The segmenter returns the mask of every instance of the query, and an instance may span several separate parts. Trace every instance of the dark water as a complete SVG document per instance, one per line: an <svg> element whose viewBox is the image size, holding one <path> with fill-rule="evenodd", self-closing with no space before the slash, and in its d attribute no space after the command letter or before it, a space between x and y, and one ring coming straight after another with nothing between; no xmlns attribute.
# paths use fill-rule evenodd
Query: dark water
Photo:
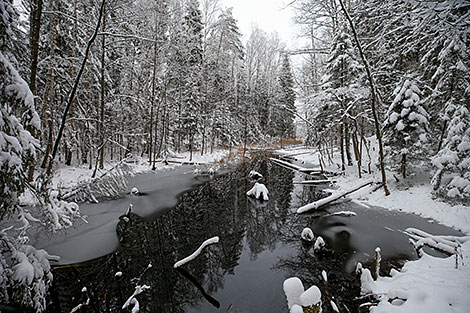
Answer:
<svg viewBox="0 0 470 313"><path fill-rule="evenodd" d="M132 294L136 285L147 285L151 288L138 296L141 312L288 312L281 283L290 276L298 276L307 288L314 284L334 298L341 311L357 312L357 303L353 298L359 295L359 281L353 270L358 260L367 266L372 261L375 248L379 246L383 250L384 268L399 267L405 259L415 259L415 253L404 234L399 231L412 226L436 234L460 234L453 230L415 216L360 206L351 202L342 203L312 214L298 215L294 213L297 207L322 196L322 191L307 186L293 185L292 181L305 179L299 174L261 159L202 184L181 196L176 207L157 217L143 219L132 213L128 222L121 217L117 226L120 248L112 254L75 266L54 269L55 282L49 308L49 312L68 312L89 297L91 302L86 308L86 312L120 312L123 304ZM264 175L263 182L270 191L270 201L262 202L245 197L246 192L254 185L246 177L253 168ZM220 242L205 249L201 255L178 271L172 268L175 262L191 254L204 240L219 235ZM314 254L313 247L300 241L300 232L307 226L327 241L327 249ZM335 211L353 210L358 216L327 216ZM324 286L321 277L322 269L328 273L328 289ZM323 312L331 312L328 301L324 301ZM117 271L124 273L119 277L114 276ZM87 287L87 293L81 293L83 287Z"/></svg>

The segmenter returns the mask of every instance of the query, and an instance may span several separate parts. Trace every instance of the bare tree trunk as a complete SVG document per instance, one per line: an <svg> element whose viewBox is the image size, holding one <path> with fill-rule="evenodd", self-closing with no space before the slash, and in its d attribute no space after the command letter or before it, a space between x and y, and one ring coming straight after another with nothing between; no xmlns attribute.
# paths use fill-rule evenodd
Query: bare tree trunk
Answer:
<svg viewBox="0 0 470 313"><path fill-rule="evenodd" d="M74 98L83 72L85 67L89 52L93 43L97 36L103 14L105 4L105 0L103 0L100 8L99 15L95 30L92 36L89 40L87 45L82 63L79 71L75 79L66 107L62 116L62 120L59 129L54 145L52 153L47 172L50 173L52 166L54 160L58 149L65 125L67 118L68 112L71 106L72 102Z"/></svg>
<svg viewBox="0 0 470 313"><path fill-rule="evenodd" d="M100 155L99 156L99 168L102 169L104 168L104 164L105 134L104 135L105 130L104 123L105 123L104 119L105 93L105 41L106 37L103 33L102 37L101 72L101 97L100 114L99 133L100 139L100 143L101 147L99 151ZM103 16L102 31L104 34L106 26L106 7L105 5L103 11Z"/></svg>
<svg viewBox="0 0 470 313"><path fill-rule="evenodd" d="M349 126L345 119L343 120L344 130L345 149L345 150L347 162L348 166L352 166L352 159L351 150L350 137Z"/></svg>
<svg viewBox="0 0 470 313"><path fill-rule="evenodd" d="M402 153L401 166L402 177L405 179L406 179L406 153Z"/></svg>
<svg viewBox="0 0 470 313"><path fill-rule="evenodd" d="M46 140L46 149L42 164L41 165L42 168L46 168L52 144L53 126L53 122L54 118L53 114L54 110L54 79L55 75L54 71L55 63L54 65L55 55L55 39L56 35L57 19L55 16L51 16L50 27L50 51L49 56L51 61L51 65L48 72L48 77L43 98L43 105L41 111L41 121L42 125L47 125L51 128L49 130L49 134L47 137L43 136L43 140ZM52 5L51 10L55 10L54 1L50 4ZM50 113L47 117L46 115L48 108Z"/></svg>
<svg viewBox="0 0 470 313"><path fill-rule="evenodd" d="M31 57L31 64L30 85L30 89L34 96L36 94L36 80L38 63L39 41L41 20L43 7L43 0L34 0L31 2L30 27L30 35Z"/></svg>
<svg viewBox="0 0 470 313"><path fill-rule="evenodd" d="M378 141L379 147L379 156L380 168L382 176L382 182L385 194L386 195L390 194L386 184L386 177L384 161L384 157L382 139L379 120L376 110L376 89L371 72L369 64L365 56L357 34L355 26L349 14L344 5L343 0L339 0L339 2L343 12L349 23L360 55L365 68L370 87L371 93L371 108L374 119L375 128L376 136Z"/></svg>
<svg viewBox="0 0 470 313"><path fill-rule="evenodd" d="M36 80L38 63L39 41L41 20L43 7L43 0L34 0L31 2L30 27L30 35L31 57L30 89L33 95L36 95ZM28 171L28 181L32 181L34 177L35 166L33 162ZM34 128L31 128L30 131L33 136L37 136Z"/></svg>
<svg viewBox="0 0 470 313"><path fill-rule="evenodd" d="M344 142L344 133L343 128L344 126L341 122L339 129L340 146L341 162L341 167L342 171L345 171L345 159Z"/></svg>

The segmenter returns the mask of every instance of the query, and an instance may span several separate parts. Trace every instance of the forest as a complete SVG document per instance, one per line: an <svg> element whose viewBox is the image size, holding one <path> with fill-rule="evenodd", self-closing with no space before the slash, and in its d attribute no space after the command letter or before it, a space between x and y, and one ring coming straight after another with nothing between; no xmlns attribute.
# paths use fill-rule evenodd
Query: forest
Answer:
<svg viewBox="0 0 470 313"><path fill-rule="evenodd" d="M93 178L106 166L131 158L145 158L150 169L170 155L182 152L205 155L219 148L247 150L250 146L275 147L297 140L321 152L320 165L332 164L333 154L340 155L339 172L353 167L359 176L375 167L379 169L385 194L389 193L386 172L397 181L429 172L434 195L447 202L468 204L470 195L470 1L444 0L326 0L295 0L285 4L295 11L294 22L305 45L302 49L290 49L276 33L268 33L254 24L250 34L240 33L236 16L218 0L17 0L0 0L0 235L0 301L32 308L38 313L46 310L46 297L52 277L49 261L54 257L28 244L28 231L32 224L41 224L45 230L55 232L69 227L82 218L78 204L64 200L51 184L52 178L60 166L88 167Z"/></svg>

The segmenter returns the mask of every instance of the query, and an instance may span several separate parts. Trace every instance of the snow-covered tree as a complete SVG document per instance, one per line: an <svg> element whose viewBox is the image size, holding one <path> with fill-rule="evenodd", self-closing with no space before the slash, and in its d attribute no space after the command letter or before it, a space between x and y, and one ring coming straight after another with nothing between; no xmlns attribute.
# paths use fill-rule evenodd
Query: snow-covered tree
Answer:
<svg viewBox="0 0 470 313"><path fill-rule="evenodd" d="M183 106L182 113L182 126L183 132L189 141L190 159L192 159L192 151L194 147L195 138L198 134L201 117L201 106L203 101L202 84L202 33L203 29L202 20L202 14L199 8L199 1L195 0L190 0L186 9L186 13L184 17L183 28L184 40L184 47L182 59L185 72L184 82L184 86L182 94L182 102Z"/></svg>
<svg viewBox="0 0 470 313"><path fill-rule="evenodd" d="M8 44L12 39L12 30L10 26L16 17L12 2L0 1L0 42L1 46L0 55L0 151L0 219L16 210L18 203L18 196L24 191L27 180L26 170L35 161L36 153L39 143L31 134L29 130L38 130L40 126L39 117L35 109L33 96L28 85L18 72L6 55L14 55L9 52Z"/></svg>
<svg viewBox="0 0 470 313"><path fill-rule="evenodd" d="M394 92L395 97L386 114L384 140L388 150L388 156L393 169L399 169L403 177L406 178L407 168L407 164L415 164L417 160L424 160L427 154L427 136L429 121L429 116L422 101L422 92L417 86L416 80L409 78L405 78L398 86Z"/></svg>
<svg viewBox="0 0 470 313"><path fill-rule="evenodd" d="M449 109L451 116L449 123L447 136L443 143L443 147L432 160L433 165L437 167L437 171L433 177L432 182L435 191L440 194L450 198L456 198L460 200L466 200L470 199L470 109L468 102L455 105Z"/></svg>
<svg viewBox="0 0 470 313"><path fill-rule="evenodd" d="M294 122L296 110L295 103L296 95L294 89L294 81L289 59L286 54L283 58L279 76L279 82L280 88L278 92L279 102L279 106L273 111L277 112L277 121L274 122L278 124L278 128L277 130L279 135L284 136L295 137Z"/></svg>

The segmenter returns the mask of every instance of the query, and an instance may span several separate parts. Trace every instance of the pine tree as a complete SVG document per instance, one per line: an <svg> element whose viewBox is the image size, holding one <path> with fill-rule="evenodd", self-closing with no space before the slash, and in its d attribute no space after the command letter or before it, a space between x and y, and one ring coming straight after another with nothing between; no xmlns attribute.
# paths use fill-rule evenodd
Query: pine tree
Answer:
<svg viewBox="0 0 470 313"><path fill-rule="evenodd" d="M443 143L443 147L432 160L433 165L438 168L432 179L432 183L435 191L439 194L451 198L458 198L461 200L466 200L470 199L470 109L468 103L458 103L448 108L447 114L451 116L448 126L448 133Z"/></svg>
<svg viewBox="0 0 470 313"><path fill-rule="evenodd" d="M388 149L388 156L391 160L393 169L399 168L403 178L406 178L407 168L408 163L414 164L418 160L423 160L427 152L427 137L429 113L427 113L421 98L422 93L416 84L416 81L412 79L405 79L396 89L394 93L395 97L386 114L384 139Z"/></svg>
<svg viewBox="0 0 470 313"><path fill-rule="evenodd" d="M290 64L288 56L284 55L280 71L279 78L280 89L279 92L279 106L277 110L278 117L277 122L279 126L278 133L281 137L285 135L292 137L295 135L294 122L296 110L295 103L296 97L294 89L294 81Z"/></svg>
<svg viewBox="0 0 470 313"><path fill-rule="evenodd" d="M202 34L203 26L201 21L202 17L198 0L190 0L184 18L183 26L184 36L184 48L182 58L182 65L186 74L183 78L184 82L184 86L182 94L182 102L183 106L182 113L182 131L189 141L190 159L192 161L192 151L194 148L195 138L198 134L199 128L199 124L201 117L201 107L203 99L202 86Z"/></svg>

